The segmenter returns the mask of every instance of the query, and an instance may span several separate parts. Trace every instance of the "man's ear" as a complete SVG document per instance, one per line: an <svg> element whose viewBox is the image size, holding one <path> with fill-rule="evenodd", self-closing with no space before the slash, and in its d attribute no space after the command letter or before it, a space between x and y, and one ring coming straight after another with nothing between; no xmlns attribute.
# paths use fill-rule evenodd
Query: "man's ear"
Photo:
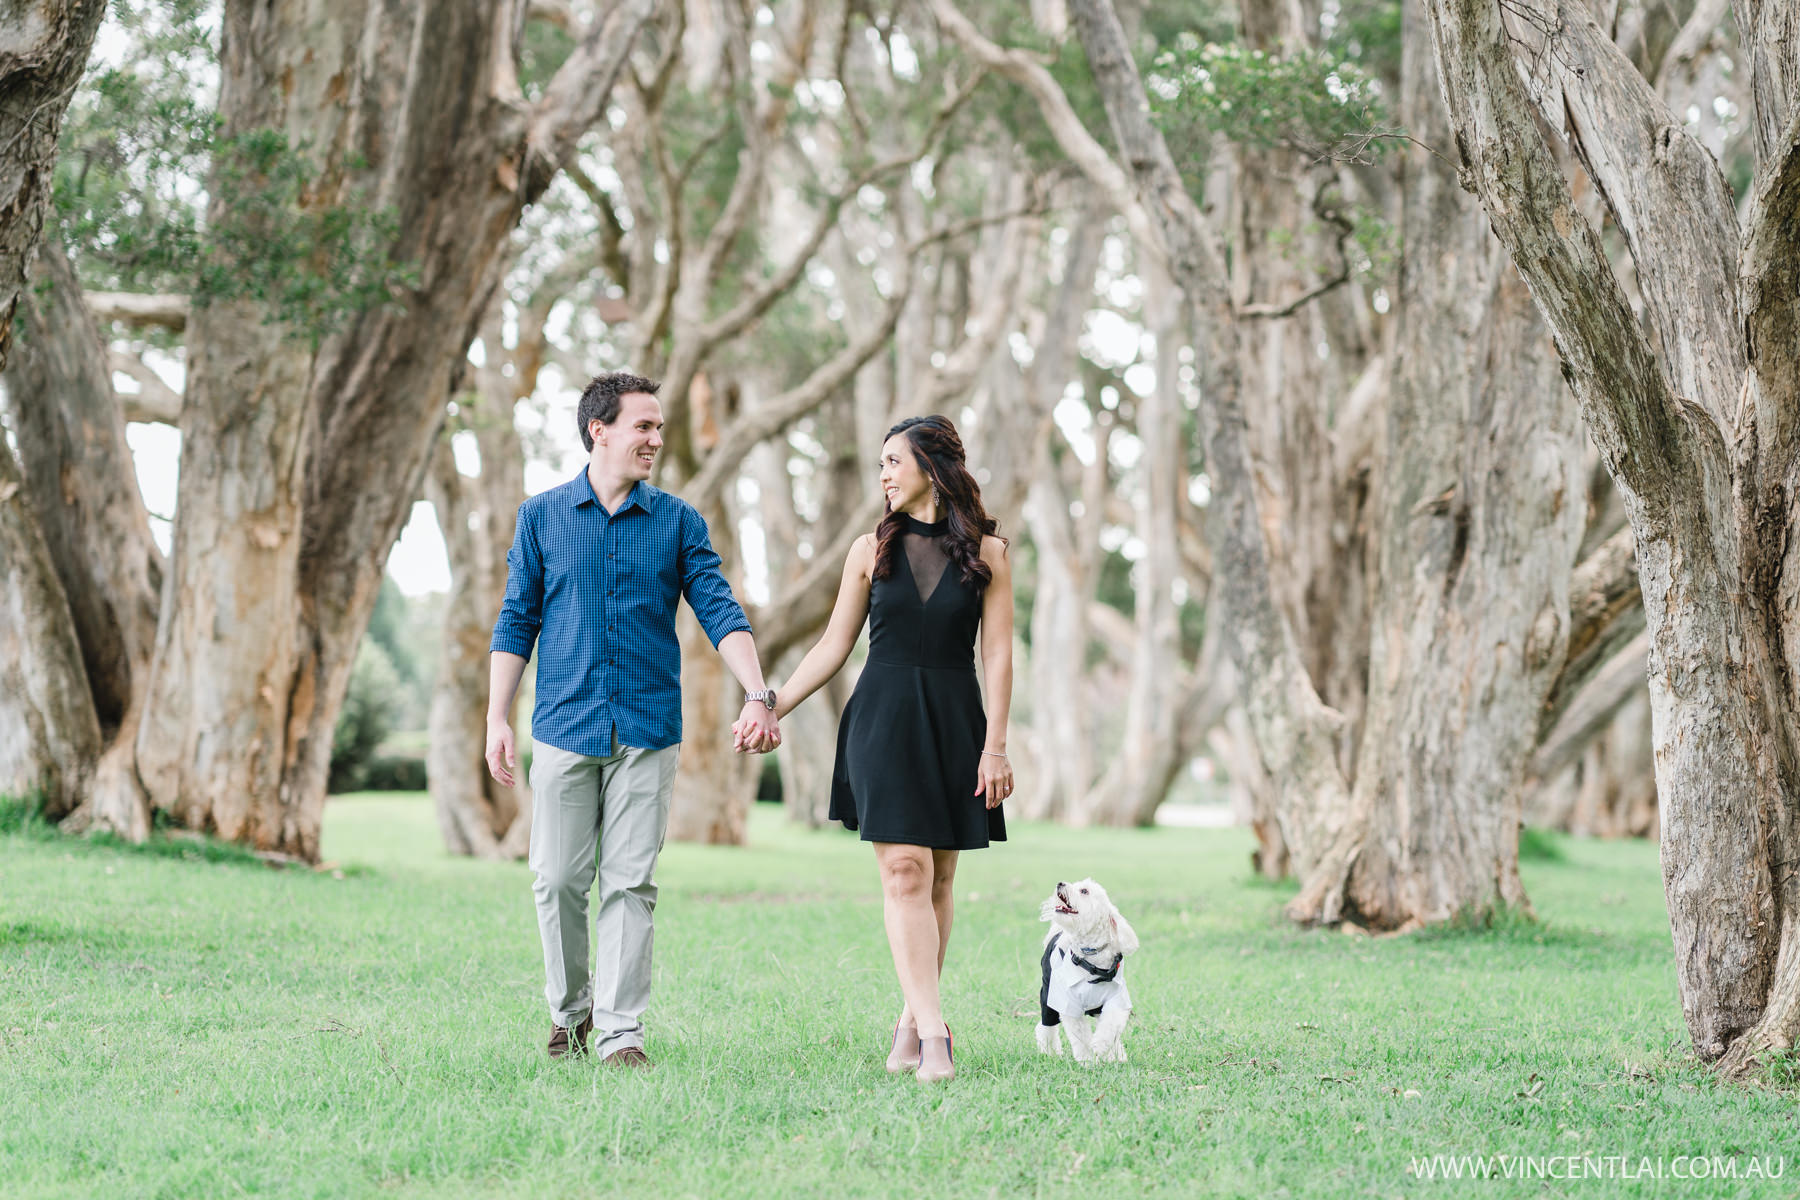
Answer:
<svg viewBox="0 0 1800 1200"><path fill-rule="evenodd" d="M596 418L589 422L589 432L595 444L603 444L605 440L603 435L606 428L605 423Z"/></svg>

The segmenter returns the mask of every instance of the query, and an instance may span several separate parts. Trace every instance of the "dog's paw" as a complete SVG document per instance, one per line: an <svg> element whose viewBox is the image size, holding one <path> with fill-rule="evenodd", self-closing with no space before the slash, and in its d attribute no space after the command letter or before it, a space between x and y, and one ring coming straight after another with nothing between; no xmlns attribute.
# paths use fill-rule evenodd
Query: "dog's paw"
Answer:
<svg viewBox="0 0 1800 1200"><path fill-rule="evenodd" d="M1036 1039L1039 1050L1043 1053L1056 1056L1062 1055L1061 1037L1057 1027L1039 1024L1036 1028Z"/></svg>
<svg viewBox="0 0 1800 1200"><path fill-rule="evenodd" d="M1121 1040L1113 1043L1104 1053L1097 1055L1107 1061L1112 1062L1123 1063L1127 1061L1126 1051Z"/></svg>

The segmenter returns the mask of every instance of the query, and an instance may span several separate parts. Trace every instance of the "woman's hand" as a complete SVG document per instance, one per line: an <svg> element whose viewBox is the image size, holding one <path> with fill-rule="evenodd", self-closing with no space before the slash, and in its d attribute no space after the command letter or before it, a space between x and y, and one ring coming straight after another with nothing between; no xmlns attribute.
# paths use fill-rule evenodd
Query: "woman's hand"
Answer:
<svg viewBox="0 0 1800 1200"><path fill-rule="evenodd" d="M978 783L974 795L985 796L987 810L996 808L1011 795L1014 789L1014 777L1010 763L1004 755L989 751L982 751L978 771Z"/></svg>

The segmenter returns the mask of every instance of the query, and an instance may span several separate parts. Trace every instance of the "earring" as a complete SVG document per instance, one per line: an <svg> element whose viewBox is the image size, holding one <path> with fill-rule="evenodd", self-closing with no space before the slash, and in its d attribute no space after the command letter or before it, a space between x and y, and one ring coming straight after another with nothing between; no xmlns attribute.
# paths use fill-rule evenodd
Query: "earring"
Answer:
<svg viewBox="0 0 1800 1200"><path fill-rule="evenodd" d="M938 507L941 503L939 490L935 481L931 481L931 496L934 507Z"/></svg>

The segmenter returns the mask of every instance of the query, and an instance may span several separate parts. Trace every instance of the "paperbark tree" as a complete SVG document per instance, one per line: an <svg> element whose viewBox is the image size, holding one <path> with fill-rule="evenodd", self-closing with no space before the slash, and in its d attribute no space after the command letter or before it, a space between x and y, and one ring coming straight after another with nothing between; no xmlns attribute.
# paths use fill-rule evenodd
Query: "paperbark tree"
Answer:
<svg viewBox="0 0 1800 1200"><path fill-rule="evenodd" d="M1579 3L1522 7L1511 26L1492 0L1431 0L1436 52L1462 167L1557 339L1564 369L1631 516L1651 645L1650 670L1665 881L1683 1010L1697 1053L1728 1071L1747 1069L1800 1034L1800 876L1790 868L1800 856L1794 667L1800 660L1800 623L1790 613L1800 578L1800 539L1793 538L1794 466L1800 432L1800 245L1793 218L1800 201L1800 43L1791 6L1747 0L1734 6L1743 60L1751 76L1756 172L1744 227L1717 165ZM1630 249L1644 312L1639 322L1547 143L1539 109L1552 112Z"/></svg>
<svg viewBox="0 0 1800 1200"><path fill-rule="evenodd" d="M390 285L389 303L350 306L337 328L308 330L269 288L226 294L197 307L188 325L189 380L183 422L183 459L169 588L135 755L151 803L190 827L308 860L316 857L332 735L357 644L370 616L386 556L418 493L441 422L451 377L486 306L502 251L524 207L541 193L599 114L650 10L650 0L625 0L589 29L534 103L524 99L514 62L524 0L294 3L229 0L221 28L220 151L215 154L209 228L236 233L212 264L227 274L246 265L227 251L281 239L290 224L320 212L390 211L393 235L373 237L374 256L406 266L411 280ZM278 180L274 168L304 178L295 206L243 204Z"/></svg>
<svg viewBox="0 0 1800 1200"><path fill-rule="evenodd" d="M1529 907L1516 865L1521 794L1547 694L1561 672L1569 640L1569 581L1586 521L1581 436L1545 330L1476 205L1465 199L1450 163L1411 147L1402 167L1403 237L1397 339L1379 494L1377 582L1369 670L1369 708L1358 757L1350 819L1288 910L1300 920L1332 922L1345 915L1381 929L1431 923L1507 907ZM1424 13L1410 6L1404 15L1402 121L1427 146L1448 142Z"/></svg>
<svg viewBox="0 0 1800 1200"><path fill-rule="evenodd" d="M58 576L55 548L46 540L11 448L0 442L0 662L0 790L13 795L38 793L53 814L75 808L89 780L100 745L99 717L87 688L84 655L66 587ZM0 13L0 369L5 367L12 343L15 309L42 226L59 131L71 94L84 68L104 9L103 0L22 0Z"/></svg>
<svg viewBox="0 0 1800 1200"><path fill-rule="evenodd" d="M21 334L5 378L13 427L26 473L24 494L67 604L83 667L79 688L108 747L104 757L70 761L65 768L85 780L82 790L54 796L46 811L56 820L73 814L71 828L106 827L142 837L146 816L129 749L141 713L155 636L164 562L151 536L125 433L122 405L113 388L108 352L62 248L52 241L44 244L20 311ZM29 673L35 652L26 645L17 661ZM44 643L55 656L60 636Z"/></svg>
<svg viewBox="0 0 1800 1200"><path fill-rule="evenodd" d="M1150 122L1145 94L1116 15L1104 0L1074 0L1068 5L1127 171L1082 128L1062 91L1032 57L992 45L948 0L932 0L939 23L980 61L1024 86L1038 104L1060 145L1125 216L1138 243L1164 256L1170 276L1183 293L1195 332L1202 435L1213 493L1206 514L1217 565L1212 600L1215 618L1226 623L1233 661L1246 687L1246 707L1277 786L1296 864L1307 867L1335 828L1303 829L1320 814L1343 820L1349 789L1336 755L1344 719L1320 700L1273 593L1267 548L1245 431L1241 338L1220 250L1177 171L1163 139Z"/></svg>
<svg viewBox="0 0 1800 1200"><path fill-rule="evenodd" d="M515 312L515 345L506 347L502 307L497 296L480 331L485 360L455 397L454 430L472 435L479 461L478 475L466 476L458 469L450 427L441 435L425 483L425 493L436 511L452 573L430 710L426 771L440 827L448 852L486 858L520 858L528 851L531 822L530 791L523 780L510 789L493 778L485 763L486 717L489 699L489 645L507 582L507 559L524 493L524 450L514 424L514 408L534 391L545 353L546 295Z"/></svg>

